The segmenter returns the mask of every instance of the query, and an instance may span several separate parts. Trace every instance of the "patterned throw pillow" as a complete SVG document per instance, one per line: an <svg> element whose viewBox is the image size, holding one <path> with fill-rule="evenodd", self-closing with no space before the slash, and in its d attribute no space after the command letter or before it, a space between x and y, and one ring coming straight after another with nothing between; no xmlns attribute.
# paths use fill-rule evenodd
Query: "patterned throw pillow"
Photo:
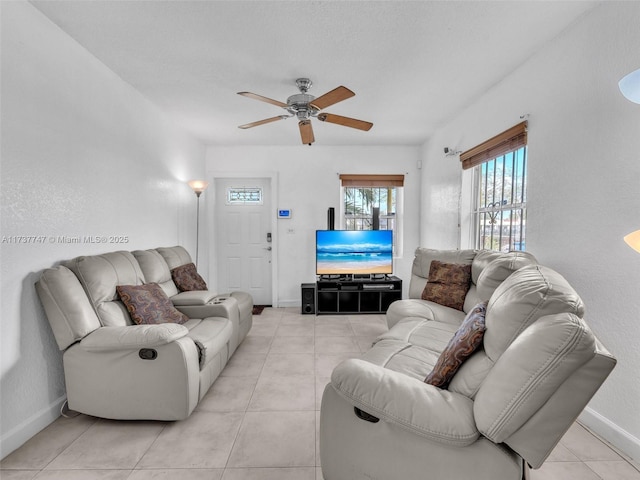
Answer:
<svg viewBox="0 0 640 480"><path fill-rule="evenodd" d="M449 307L459 310L463 310L464 303L466 295L470 287L471 277L471 265L444 263L433 259L430 266L429 277L421 296L422 300L428 300Z"/></svg>
<svg viewBox="0 0 640 480"><path fill-rule="evenodd" d="M475 306L467 315L465 319L448 344L441 354L433 369L427 376L424 381L429 384L442 388L446 388L453 377L463 363L482 343L483 337L485 330L485 319L487 302L483 302Z"/></svg>
<svg viewBox="0 0 640 480"><path fill-rule="evenodd" d="M177 287L181 292L186 291L207 291L207 286L204 280L197 272L196 267L192 262L173 269L171 271L172 278Z"/></svg>
<svg viewBox="0 0 640 480"><path fill-rule="evenodd" d="M155 283L141 285L131 285L117 286L116 289L120 298L125 305L133 321L137 324L185 323L188 319L188 317L176 309L173 305L170 300L159 285Z"/></svg>

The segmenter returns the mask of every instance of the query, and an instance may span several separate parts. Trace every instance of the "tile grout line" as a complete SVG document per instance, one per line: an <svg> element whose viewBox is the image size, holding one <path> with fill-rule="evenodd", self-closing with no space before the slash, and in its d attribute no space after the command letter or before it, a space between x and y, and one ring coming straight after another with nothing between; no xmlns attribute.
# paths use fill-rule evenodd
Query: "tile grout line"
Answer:
<svg viewBox="0 0 640 480"><path fill-rule="evenodd" d="M227 456L223 469L223 473L221 478L224 478L226 472L229 467L230 458L235 447L242 427L245 423L247 413L252 400L255 394L257 387L259 381L265 366L267 358L271 350L272 345L275 334L270 337L272 337L267 350L264 361L255 381L251 394L242 412L242 418L240 422ZM278 319L278 326L280 325L281 315Z"/></svg>

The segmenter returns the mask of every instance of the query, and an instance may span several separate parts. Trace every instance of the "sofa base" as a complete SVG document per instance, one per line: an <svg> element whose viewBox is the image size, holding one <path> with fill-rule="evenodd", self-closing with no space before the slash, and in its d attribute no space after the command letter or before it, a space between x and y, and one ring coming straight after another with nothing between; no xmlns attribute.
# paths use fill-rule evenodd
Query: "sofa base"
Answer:
<svg viewBox="0 0 640 480"><path fill-rule="evenodd" d="M69 409L92 416L120 420L159 420L168 421L185 419L191 414L198 402L201 378L198 368L198 352L195 344L190 338L184 337L168 344L155 347L158 356L152 360L142 359L137 348L122 350L99 352L87 352L79 342L65 351L63 358Z"/></svg>
<svg viewBox="0 0 640 480"><path fill-rule="evenodd" d="M454 447L421 438L396 425L381 420L374 423L360 418L355 414L353 405L339 395L329 383L325 389L322 401L320 424L320 453L323 476L327 480L425 480L445 480L471 478L479 480L520 480L524 479L525 469L522 459L508 448L483 438L466 447Z"/></svg>

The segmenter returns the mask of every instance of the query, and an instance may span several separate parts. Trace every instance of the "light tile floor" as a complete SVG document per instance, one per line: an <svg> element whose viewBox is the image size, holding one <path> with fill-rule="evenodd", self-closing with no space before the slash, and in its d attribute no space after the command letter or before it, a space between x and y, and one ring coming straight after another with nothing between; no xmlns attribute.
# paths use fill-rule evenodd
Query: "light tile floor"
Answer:
<svg viewBox="0 0 640 480"><path fill-rule="evenodd" d="M387 329L383 315L325 316L299 315L299 309L267 309L261 315L255 316L252 330L204 399L189 418L180 422L112 421L80 415L72 419L60 418L0 462L0 479L5 480L261 480L322 480L318 448L319 409L322 393L333 368L343 359L356 356L367 349L375 337ZM576 423L567 433L542 468L531 472L531 480L640 480L639 469Z"/></svg>

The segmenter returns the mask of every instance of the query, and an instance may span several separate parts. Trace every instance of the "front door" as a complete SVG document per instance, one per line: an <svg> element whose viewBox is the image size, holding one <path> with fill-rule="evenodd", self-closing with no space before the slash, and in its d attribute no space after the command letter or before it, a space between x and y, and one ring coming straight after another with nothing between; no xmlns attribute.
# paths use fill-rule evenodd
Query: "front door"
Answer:
<svg viewBox="0 0 640 480"><path fill-rule="evenodd" d="M255 305L272 305L272 270L271 201L271 178L217 178L215 182L216 201L215 216L215 233L217 249L217 269L219 292L229 292L237 290L251 293Z"/></svg>

